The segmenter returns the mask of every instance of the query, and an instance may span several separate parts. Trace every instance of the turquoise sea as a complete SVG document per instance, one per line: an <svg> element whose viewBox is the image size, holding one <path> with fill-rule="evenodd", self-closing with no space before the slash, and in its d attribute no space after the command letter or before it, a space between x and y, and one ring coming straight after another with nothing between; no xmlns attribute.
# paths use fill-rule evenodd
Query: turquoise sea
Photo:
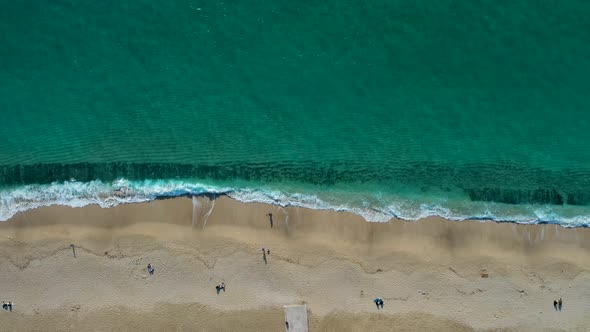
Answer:
<svg viewBox="0 0 590 332"><path fill-rule="evenodd" d="M395 216L411 220L432 214L458 220L472 218L529 223L544 222L573 226L590 226L590 1L337 0L313 1L258 0L224 1L173 0L169 1L0 0L0 221L19 211L50 204L110 206L165 197L210 193L226 194L240 200L354 211L370 221L383 221Z"/></svg>

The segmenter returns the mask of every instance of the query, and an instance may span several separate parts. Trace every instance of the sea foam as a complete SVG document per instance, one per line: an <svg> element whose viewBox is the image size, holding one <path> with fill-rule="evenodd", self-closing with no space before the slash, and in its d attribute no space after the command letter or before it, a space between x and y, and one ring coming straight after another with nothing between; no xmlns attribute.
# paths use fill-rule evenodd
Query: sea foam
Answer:
<svg viewBox="0 0 590 332"><path fill-rule="evenodd" d="M111 183L104 183L99 180L88 182L69 181L61 183L53 183L45 185L28 185L0 190L0 220L5 221L20 212L44 206L59 205L75 207L81 207L94 204L104 208L114 207L121 204L145 202L165 197L179 197L177 196L223 193L224 189L211 187L195 183L188 183L181 181L160 181L150 180L135 182L131 182L124 179L120 179Z"/></svg>
<svg viewBox="0 0 590 332"><path fill-rule="evenodd" d="M88 182L69 181L42 185L29 185L0 189L0 221L6 221L18 213L43 206L58 205L77 207L97 205L103 208L113 207L121 204L145 202L161 198L187 196L210 195L225 195L235 200L247 203L254 202L284 207L292 206L305 208L351 212L360 216L370 222L385 222L395 218L411 221L434 216L456 221L471 219L486 221L511 222L527 224L542 223L552 223L567 227L586 227L590 225L590 210L586 207L573 207L574 210L548 205L523 205L515 206L498 203L478 202L466 201L457 206L444 201L423 201L398 197L381 198L379 202L355 204L341 196L330 195L328 199L321 197L317 194L294 192L266 188L238 187L220 186L190 181L174 180L154 180L132 181L120 179L107 184L99 180Z"/></svg>

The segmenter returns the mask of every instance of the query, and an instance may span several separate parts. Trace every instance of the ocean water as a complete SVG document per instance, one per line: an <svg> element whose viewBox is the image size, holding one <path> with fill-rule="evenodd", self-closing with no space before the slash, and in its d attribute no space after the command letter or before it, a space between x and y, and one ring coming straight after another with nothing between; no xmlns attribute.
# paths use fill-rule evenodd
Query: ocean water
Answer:
<svg viewBox="0 0 590 332"><path fill-rule="evenodd" d="M472 218L530 223L545 222L571 226L590 226L590 1L452 1L400 0L252 1L140 0L134 1L0 0L0 221L20 211L49 204L110 206L165 197L211 193L228 195L239 200L353 211L372 221L384 221L394 216L410 220L436 214L454 220Z"/></svg>

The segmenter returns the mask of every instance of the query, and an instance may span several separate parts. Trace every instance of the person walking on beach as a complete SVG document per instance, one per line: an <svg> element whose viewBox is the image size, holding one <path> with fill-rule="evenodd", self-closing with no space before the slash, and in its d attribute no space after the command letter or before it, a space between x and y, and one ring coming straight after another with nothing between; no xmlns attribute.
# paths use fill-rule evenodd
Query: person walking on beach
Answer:
<svg viewBox="0 0 590 332"><path fill-rule="evenodd" d="M147 269L149 274L152 275L154 274L154 269L152 265L150 264L152 263L148 264Z"/></svg>
<svg viewBox="0 0 590 332"><path fill-rule="evenodd" d="M267 215L269 218L270 223L270 227L273 228L273 217L272 213L269 212Z"/></svg>
<svg viewBox="0 0 590 332"><path fill-rule="evenodd" d="M555 300L553 302L554 307L557 312L558 309L558 302L559 301Z"/></svg>
<svg viewBox="0 0 590 332"><path fill-rule="evenodd" d="M558 302L558 308L560 312L562 309L563 302L561 297Z"/></svg>

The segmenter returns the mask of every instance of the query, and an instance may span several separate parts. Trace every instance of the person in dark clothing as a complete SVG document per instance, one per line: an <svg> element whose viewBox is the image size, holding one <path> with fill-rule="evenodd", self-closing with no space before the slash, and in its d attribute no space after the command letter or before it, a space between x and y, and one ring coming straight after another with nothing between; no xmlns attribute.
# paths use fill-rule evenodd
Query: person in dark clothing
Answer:
<svg viewBox="0 0 590 332"><path fill-rule="evenodd" d="M266 265L267 263L267 259L266 252L265 248L262 248L263 256L263 260Z"/></svg>
<svg viewBox="0 0 590 332"><path fill-rule="evenodd" d="M558 310L558 301L556 300L554 300L553 304L556 311Z"/></svg>
<svg viewBox="0 0 590 332"><path fill-rule="evenodd" d="M561 297L558 302L558 308L560 312L562 309L563 302Z"/></svg>

